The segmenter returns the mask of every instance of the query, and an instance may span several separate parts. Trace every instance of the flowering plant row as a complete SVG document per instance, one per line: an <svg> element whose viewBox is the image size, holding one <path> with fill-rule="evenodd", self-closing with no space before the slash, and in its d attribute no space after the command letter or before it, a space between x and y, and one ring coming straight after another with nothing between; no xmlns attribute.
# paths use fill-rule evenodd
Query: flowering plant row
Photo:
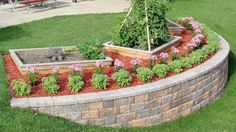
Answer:
<svg viewBox="0 0 236 132"><path fill-rule="evenodd" d="M219 48L219 44L217 35L207 27L205 25L204 27L199 24L196 26L196 23L193 23L193 19L191 17L187 19L185 18L182 20L188 20L190 26L192 24L192 27L186 27L190 29L188 30L195 29L195 27L200 27L201 33L196 32L192 33L195 35L189 43L181 49L174 47L171 48L171 52L163 52L158 55L150 55L147 67L142 67L142 60L134 56L130 62L131 66L132 64L131 72L136 75L139 80L143 82L149 82L154 78L152 77L165 78L168 74L168 72L172 72L176 74L181 72L185 69L189 69L193 67L193 65L199 64L206 60L209 56L214 54ZM31 88L37 84L37 80L38 70L36 67L27 67L28 76L29 84L28 84L23 81L13 81L12 85L14 90L17 95L24 96L30 94ZM131 85L133 79L130 72L125 69L125 64L121 60L115 59L114 64L115 70L111 77L115 80L118 85L123 87ZM71 70L71 74L68 78L68 87L71 92L78 92L83 89L84 85L82 68L79 64L74 64L69 67ZM96 61L96 68L91 80L92 85L97 89L106 89L109 85L110 77L103 72L104 65L102 61ZM60 67L52 66L52 75L48 77L42 79L44 91L51 94L56 94L59 89L58 82L60 81L59 76Z"/></svg>

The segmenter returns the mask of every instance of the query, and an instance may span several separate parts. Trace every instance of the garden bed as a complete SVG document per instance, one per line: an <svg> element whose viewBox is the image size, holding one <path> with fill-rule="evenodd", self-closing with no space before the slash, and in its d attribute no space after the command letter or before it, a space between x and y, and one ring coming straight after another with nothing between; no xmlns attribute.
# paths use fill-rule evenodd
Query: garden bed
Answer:
<svg viewBox="0 0 236 132"><path fill-rule="evenodd" d="M64 48L77 48L74 46L68 46L70 47L51 48L42 48L22 49L13 49L9 51L12 58L21 73L24 74L26 73L26 67L37 66L37 69L38 67L40 73L51 73L51 69L50 71L52 65L57 66L61 69L61 72L64 72L69 71L68 67L72 64L79 64L83 67L89 68L90 67L94 67L97 60L87 60L82 57L77 51L68 52L60 51ZM113 60L109 57L107 57L103 60L100 60L104 62L104 66L109 66L111 65ZM61 53L51 53L53 52L59 52Z"/></svg>

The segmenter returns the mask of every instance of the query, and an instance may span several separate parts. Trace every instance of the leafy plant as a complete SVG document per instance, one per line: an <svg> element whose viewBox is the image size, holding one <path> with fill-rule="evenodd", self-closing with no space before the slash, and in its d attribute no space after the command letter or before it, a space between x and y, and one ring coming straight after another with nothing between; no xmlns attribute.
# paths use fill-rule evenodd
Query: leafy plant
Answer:
<svg viewBox="0 0 236 132"><path fill-rule="evenodd" d="M96 38L92 38L91 41L89 41L84 43L80 43L77 45L80 55L81 55L86 59L90 60L94 60L105 59L106 55L105 54L102 50L102 48L101 50L102 46L100 42L100 40L99 42Z"/></svg>
<svg viewBox="0 0 236 132"><path fill-rule="evenodd" d="M182 72L182 64L180 60L176 60L168 62L168 66L169 66L171 72L173 72L177 74L181 72Z"/></svg>
<svg viewBox="0 0 236 132"><path fill-rule="evenodd" d="M68 86L70 90L70 91L74 92L78 92L83 89L84 81L83 82L82 77L77 75L78 76L71 76L71 74L68 78Z"/></svg>
<svg viewBox="0 0 236 132"><path fill-rule="evenodd" d="M132 78L130 74L126 70L122 69L118 70L117 72L113 73L112 77L113 77L116 82L121 86L129 86L131 84Z"/></svg>
<svg viewBox="0 0 236 132"><path fill-rule="evenodd" d="M150 68L139 67L137 70L137 73L138 79L144 82L148 82L152 80L150 79L152 79L154 75L152 71L153 70L148 69Z"/></svg>
<svg viewBox="0 0 236 132"><path fill-rule="evenodd" d="M143 50L147 50L148 48L148 39L147 35L149 34L150 36L149 40L151 44L151 48L159 46L164 43L170 40L166 33L167 29L166 18L165 20L166 13L168 9L167 2L168 4L167 0L132 0L132 9L130 13L126 18L119 29L117 29L117 30L113 36L113 42L115 45L127 47L143 49ZM149 32L146 31L147 27L149 28ZM148 21L146 19L147 17Z"/></svg>
<svg viewBox="0 0 236 132"><path fill-rule="evenodd" d="M57 85L57 80L52 76L48 76L50 77L44 77L42 80L43 87L44 91L50 94L56 94L58 92L59 88L58 83Z"/></svg>
<svg viewBox="0 0 236 132"><path fill-rule="evenodd" d="M137 70L136 72L137 68L139 68L142 61L140 61L142 60L136 57L135 57L133 58L132 59L130 62L132 65L132 71L133 73L137 73Z"/></svg>
<svg viewBox="0 0 236 132"><path fill-rule="evenodd" d="M183 58L180 60L183 68L188 68L188 69L192 68L192 64L193 64L192 60L188 57L184 57L186 58Z"/></svg>
<svg viewBox="0 0 236 132"><path fill-rule="evenodd" d="M107 75L103 74L94 73L92 77L92 80L91 81L93 86L97 89L106 89L107 87L108 85L109 87L109 79Z"/></svg>
<svg viewBox="0 0 236 132"><path fill-rule="evenodd" d="M162 78L166 76L169 69L168 65L164 64L156 64L152 70L155 76Z"/></svg>
<svg viewBox="0 0 236 132"><path fill-rule="evenodd" d="M26 67L27 76L30 82L30 85L33 86L37 85L38 81L37 78L38 72L37 74L38 70L37 67L31 66L33 67Z"/></svg>
<svg viewBox="0 0 236 132"><path fill-rule="evenodd" d="M22 96L26 96L30 94L31 90L31 86L26 83L25 81L21 80L13 80L12 85L14 92L15 90L16 95Z"/></svg>

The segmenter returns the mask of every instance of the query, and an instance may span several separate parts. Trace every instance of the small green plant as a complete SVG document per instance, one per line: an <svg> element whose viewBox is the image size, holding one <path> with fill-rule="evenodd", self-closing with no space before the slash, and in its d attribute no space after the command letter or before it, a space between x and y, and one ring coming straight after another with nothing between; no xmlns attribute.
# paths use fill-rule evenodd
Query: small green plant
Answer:
<svg viewBox="0 0 236 132"><path fill-rule="evenodd" d="M148 64L148 68L152 69L155 65L158 58L156 55L150 55L149 58Z"/></svg>
<svg viewBox="0 0 236 132"><path fill-rule="evenodd" d="M14 92L15 90L16 95L22 96L26 96L30 94L31 90L31 86L26 83L25 81L21 80L13 80L12 85Z"/></svg>
<svg viewBox="0 0 236 132"><path fill-rule="evenodd" d="M186 58L183 58L180 60L182 64L183 69L184 68L188 68L188 69L192 68L192 64L193 64L192 60L188 57L184 57Z"/></svg>
<svg viewBox="0 0 236 132"><path fill-rule="evenodd" d="M164 78L166 76L169 69L168 65L164 64L156 64L152 70L155 76L162 78Z"/></svg>
<svg viewBox="0 0 236 132"><path fill-rule="evenodd" d="M168 66L169 66L171 72L173 72L177 74L181 72L182 72L182 64L180 60L176 60L168 62Z"/></svg>
<svg viewBox="0 0 236 132"><path fill-rule="evenodd" d="M172 47L171 54L171 60L178 60L179 58L179 52L180 52L176 47Z"/></svg>
<svg viewBox="0 0 236 132"><path fill-rule="evenodd" d="M106 89L107 87L108 85L109 87L109 79L107 75L103 74L94 73L92 77L92 80L91 81L93 86L97 89Z"/></svg>
<svg viewBox="0 0 236 132"><path fill-rule="evenodd" d="M32 67L30 66L31 67L26 67L27 76L31 86L36 86L38 82L37 78L38 72L38 68L33 66Z"/></svg>
<svg viewBox="0 0 236 132"><path fill-rule="evenodd" d="M132 78L130 74L126 70L122 69L118 70L117 72L113 73L112 78L113 76L114 80L119 84L117 85L124 86L129 86L131 84Z"/></svg>
<svg viewBox="0 0 236 132"><path fill-rule="evenodd" d="M84 82L81 76L71 76L71 74L68 78L68 86L70 91L74 92L78 92L83 89Z"/></svg>
<svg viewBox="0 0 236 132"><path fill-rule="evenodd" d="M153 70L148 69L150 68L139 67L137 70L137 73L138 79L144 82L148 82L152 80L150 79L152 79L154 75L152 71Z"/></svg>
<svg viewBox="0 0 236 132"><path fill-rule="evenodd" d="M45 77L42 79L43 87L44 91L50 94L56 94L58 92L59 88L58 83L57 85L57 80L52 76L48 76L50 77Z"/></svg>
<svg viewBox="0 0 236 132"><path fill-rule="evenodd" d="M83 43L79 43L78 46L77 45L80 55L81 55L86 59L90 60L94 60L105 59L106 55L105 54L102 50L102 48L101 50L102 46L100 42L100 40L99 42L96 38L92 38L91 41Z"/></svg>

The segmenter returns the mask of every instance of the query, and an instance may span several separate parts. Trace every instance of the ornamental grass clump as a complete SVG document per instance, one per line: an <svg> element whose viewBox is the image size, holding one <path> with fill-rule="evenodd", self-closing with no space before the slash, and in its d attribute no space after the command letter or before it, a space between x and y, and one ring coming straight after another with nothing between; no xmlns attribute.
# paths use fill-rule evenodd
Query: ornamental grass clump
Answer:
<svg viewBox="0 0 236 132"><path fill-rule="evenodd" d="M38 82L37 76L38 74L38 68L33 66L28 66L30 67L26 67L27 76L30 84L32 86L36 86Z"/></svg>
<svg viewBox="0 0 236 132"><path fill-rule="evenodd" d="M152 71L153 70L148 69L150 68L139 67L137 70L137 76L140 81L146 82L150 82L152 79L154 75Z"/></svg>
<svg viewBox="0 0 236 132"><path fill-rule="evenodd" d="M117 82L119 86L129 86L131 84L132 80L132 78L128 71L124 70L125 69L121 69L112 74L113 79Z"/></svg>
<svg viewBox="0 0 236 132"><path fill-rule="evenodd" d="M103 66L104 66L103 62L99 61L97 61L96 64L97 67L94 74L93 74L91 82L93 86L97 89L106 89L109 85L109 77L105 74L104 74L103 70Z"/></svg>
<svg viewBox="0 0 236 132"><path fill-rule="evenodd" d="M59 89L59 85L57 84L57 80L52 76L48 76L50 77L44 77L42 80L43 88L46 93L52 94L56 94L57 93Z"/></svg>
<svg viewBox="0 0 236 132"><path fill-rule="evenodd" d="M30 94L31 90L31 86L24 81L22 80L13 80L11 84L13 89L14 90L16 95L21 96L26 96Z"/></svg>
<svg viewBox="0 0 236 132"><path fill-rule="evenodd" d="M155 76L156 76L160 78L162 78L166 77L167 73L169 69L168 65L164 64L156 64L152 70Z"/></svg>
<svg viewBox="0 0 236 132"><path fill-rule="evenodd" d="M141 61L142 63L141 59L137 58L138 57L133 57L131 61L130 60L130 64L132 64L132 69L131 69L133 73L137 73L137 67L138 69L141 65Z"/></svg>
<svg viewBox="0 0 236 132"><path fill-rule="evenodd" d="M68 78L68 86L70 91L73 92L78 92L82 90L83 88L84 82L82 76L79 75L73 76L70 75Z"/></svg>

